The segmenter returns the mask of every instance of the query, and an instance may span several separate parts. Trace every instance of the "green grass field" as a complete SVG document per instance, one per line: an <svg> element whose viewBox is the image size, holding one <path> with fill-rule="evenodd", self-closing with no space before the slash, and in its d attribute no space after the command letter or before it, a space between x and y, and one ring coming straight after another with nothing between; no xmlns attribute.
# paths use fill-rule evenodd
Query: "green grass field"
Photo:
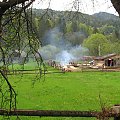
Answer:
<svg viewBox="0 0 120 120"><path fill-rule="evenodd" d="M23 77L20 76L22 75L13 76L9 76L9 79L11 82L18 95L17 96L17 108L20 109L24 109L45 110L101 110L101 106L100 101L106 106L109 107L113 106L115 104L119 104L120 102L120 73L118 72L70 72L65 74L61 73L57 74L57 73L50 74L46 74L45 77L35 81L35 83L33 87L33 82L35 79L35 75L23 75ZM41 117L43 118L37 117L19 117L23 120L40 120L38 119L47 120L81 120L84 118L61 118ZM86 120L90 120L92 118L86 118Z"/></svg>

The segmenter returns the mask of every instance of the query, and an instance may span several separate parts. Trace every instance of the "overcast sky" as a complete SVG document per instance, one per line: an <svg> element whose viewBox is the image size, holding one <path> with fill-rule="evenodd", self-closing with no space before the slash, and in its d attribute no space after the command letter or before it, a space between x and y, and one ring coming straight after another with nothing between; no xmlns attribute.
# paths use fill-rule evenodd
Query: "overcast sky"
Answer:
<svg viewBox="0 0 120 120"><path fill-rule="evenodd" d="M82 0L78 0L80 1L79 4L79 11L84 13L91 14L97 13L100 12L106 12L111 13L117 15L118 15L117 13L113 7L111 3L111 0ZM75 10L74 8L72 9L73 4L74 3L72 2L76 0L35 0L34 4L33 5L34 8L44 9L49 7L50 8L54 10ZM49 1L51 1L50 3L50 7L49 5ZM93 1L95 2L93 3L92 1ZM43 1L45 2L42 2ZM74 6L75 8L75 5Z"/></svg>

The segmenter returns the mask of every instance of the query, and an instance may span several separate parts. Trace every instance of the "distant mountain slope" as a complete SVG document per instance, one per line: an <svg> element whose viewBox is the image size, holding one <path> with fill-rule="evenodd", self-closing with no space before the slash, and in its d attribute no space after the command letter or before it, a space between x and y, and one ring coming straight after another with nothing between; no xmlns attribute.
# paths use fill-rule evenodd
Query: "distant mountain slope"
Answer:
<svg viewBox="0 0 120 120"><path fill-rule="evenodd" d="M42 16L42 17L49 18L53 20L60 18L64 18L67 21L78 21L82 23L84 23L89 26L96 27L94 28L99 27L101 27L106 24L111 25L115 26L113 27L118 27L119 24L120 26L120 20L118 16L114 15L109 13L103 12L96 13L92 15L84 14L80 12L68 11L57 11L50 9L33 9L33 13L37 16L39 17Z"/></svg>
<svg viewBox="0 0 120 120"><path fill-rule="evenodd" d="M113 14L108 13L104 12L98 12L100 13L96 13L92 15L98 19L105 21L110 20L119 20L119 17Z"/></svg>

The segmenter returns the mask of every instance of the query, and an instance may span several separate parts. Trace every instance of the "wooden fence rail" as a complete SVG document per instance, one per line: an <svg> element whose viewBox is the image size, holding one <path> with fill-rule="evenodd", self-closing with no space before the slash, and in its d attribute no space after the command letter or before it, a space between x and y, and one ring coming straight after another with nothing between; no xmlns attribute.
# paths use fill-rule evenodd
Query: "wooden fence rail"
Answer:
<svg viewBox="0 0 120 120"><path fill-rule="evenodd" d="M17 116L15 115L22 116L38 116L53 117L98 117L96 116L100 113L99 112L85 111L63 111L49 110L13 110L9 111L1 109L0 110L0 115L5 115L6 114L12 116Z"/></svg>
<svg viewBox="0 0 120 120"><path fill-rule="evenodd" d="M64 111L48 110L20 110L16 109L18 110L13 110L9 111L2 109L0 109L0 115L4 115L15 116L32 116L47 117L88 117L86 118L91 117L101 118L110 117L114 117L114 120L120 120L120 114L116 113L110 113L110 112L106 114L105 112L105 114L101 112L93 111ZM103 120L105 119L100 119Z"/></svg>

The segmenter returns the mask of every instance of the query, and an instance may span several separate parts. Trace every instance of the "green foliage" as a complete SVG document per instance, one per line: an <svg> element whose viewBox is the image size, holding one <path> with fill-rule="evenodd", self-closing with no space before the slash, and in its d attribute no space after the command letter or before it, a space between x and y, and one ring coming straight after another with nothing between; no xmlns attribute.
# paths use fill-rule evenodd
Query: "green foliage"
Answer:
<svg viewBox="0 0 120 120"><path fill-rule="evenodd" d="M72 32L72 22L67 22L66 26L67 30L66 28L67 32L68 33Z"/></svg>
<svg viewBox="0 0 120 120"><path fill-rule="evenodd" d="M78 32L79 30L78 26L78 22L76 21L72 21L72 26L71 24L72 32Z"/></svg>
<svg viewBox="0 0 120 120"><path fill-rule="evenodd" d="M37 30L39 29L39 20L36 16L34 19L34 24Z"/></svg>
<svg viewBox="0 0 120 120"><path fill-rule="evenodd" d="M93 29L93 34L100 33L99 29L95 27Z"/></svg>
<svg viewBox="0 0 120 120"><path fill-rule="evenodd" d="M115 31L115 27L114 27L111 25L105 25L100 28L100 32L105 35L109 35L113 33Z"/></svg>
<svg viewBox="0 0 120 120"><path fill-rule="evenodd" d="M61 33L65 34L67 30L66 26L66 22L64 18L60 18L59 21L59 26L58 24L60 32L63 32Z"/></svg>
<svg viewBox="0 0 120 120"><path fill-rule="evenodd" d="M65 39L68 41L74 46L82 44L84 40L86 37L84 34L85 33L77 32L70 32L72 33L68 33L65 35Z"/></svg>
<svg viewBox="0 0 120 120"><path fill-rule="evenodd" d="M46 21L46 30L50 30L48 29L53 28L53 24L52 20L48 19Z"/></svg>
<svg viewBox="0 0 120 120"><path fill-rule="evenodd" d="M92 34L93 30L92 27L85 25L87 24L80 23L79 26L79 31L83 32L86 37L87 37Z"/></svg>
<svg viewBox="0 0 120 120"><path fill-rule="evenodd" d="M120 42L116 42L112 44L112 52L115 53L120 54Z"/></svg>
<svg viewBox="0 0 120 120"><path fill-rule="evenodd" d="M42 39L47 31L51 29L51 27L52 29L54 25L52 21L49 19L42 18L42 20L40 17L38 20L37 18L37 23L35 27L36 27L39 37L39 38L42 42ZM35 18L35 20L36 20L36 19Z"/></svg>
<svg viewBox="0 0 120 120"><path fill-rule="evenodd" d="M106 37L104 35L97 33L95 34L93 34L85 40L84 39L83 46L88 48L91 55L95 56L104 55L108 53L109 53L110 49L110 44Z"/></svg>

